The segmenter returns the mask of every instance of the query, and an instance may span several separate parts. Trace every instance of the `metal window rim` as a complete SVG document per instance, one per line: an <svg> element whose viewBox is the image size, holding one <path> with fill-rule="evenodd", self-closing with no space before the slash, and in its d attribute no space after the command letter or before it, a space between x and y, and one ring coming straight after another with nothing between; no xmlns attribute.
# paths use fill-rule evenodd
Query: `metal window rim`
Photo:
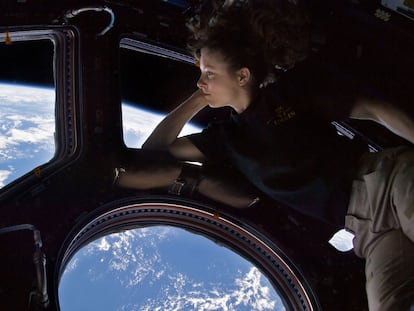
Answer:
<svg viewBox="0 0 414 311"><path fill-rule="evenodd" d="M58 282L66 266L78 250L92 241L109 234L131 229L161 225L178 227L206 237L230 249L254 264L270 281L282 300L287 310L320 310L319 303L311 288L299 270L284 252L262 233L258 231L251 226L229 215L220 213L210 207L193 201L168 197L158 196L157 197L135 198L112 202L103 206L97 211L78 222L78 226L73 230L64 244L58 263Z"/></svg>

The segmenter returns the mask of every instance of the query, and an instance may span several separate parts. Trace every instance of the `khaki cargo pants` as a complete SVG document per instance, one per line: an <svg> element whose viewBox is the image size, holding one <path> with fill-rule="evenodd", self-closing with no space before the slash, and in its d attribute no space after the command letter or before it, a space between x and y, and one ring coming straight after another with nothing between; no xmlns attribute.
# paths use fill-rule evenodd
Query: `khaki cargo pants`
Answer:
<svg viewBox="0 0 414 311"><path fill-rule="evenodd" d="M353 181L351 198L345 223L345 227L355 234L354 243L354 251L359 256L365 258L366 289L370 311L385 310L414 310L414 148L404 147L398 147L375 153L365 154L360 160L356 179Z"/></svg>

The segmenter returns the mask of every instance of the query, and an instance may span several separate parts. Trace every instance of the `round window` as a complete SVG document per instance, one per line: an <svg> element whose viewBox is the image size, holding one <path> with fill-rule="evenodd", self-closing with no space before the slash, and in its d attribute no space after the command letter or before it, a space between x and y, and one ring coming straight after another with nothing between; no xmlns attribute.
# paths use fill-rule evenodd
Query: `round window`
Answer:
<svg viewBox="0 0 414 311"><path fill-rule="evenodd" d="M316 302L299 273L279 249L263 236L248 226L224 215L220 215L205 207L186 202L170 203L159 200L159 202L140 202L113 207L117 204L106 207L96 216L75 232L67 243L61 259L60 278L58 292L59 304L62 311L77 310L294 310L315 310Z"/></svg>

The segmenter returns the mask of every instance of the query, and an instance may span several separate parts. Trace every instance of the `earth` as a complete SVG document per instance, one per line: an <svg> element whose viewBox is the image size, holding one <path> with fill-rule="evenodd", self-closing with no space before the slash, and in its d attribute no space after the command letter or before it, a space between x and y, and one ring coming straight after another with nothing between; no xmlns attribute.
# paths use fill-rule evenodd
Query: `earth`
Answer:
<svg viewBox="0 0 414 311"><path fill-rule="evenodd" d="M206 238L177 227L165 226L155 226L115 233L99 239L84 247L71 259L62 277L59 287L59 298L62 311L71 310L115 310L119 311L130 310L138 311L219 310L264 310L285 310L280 298L266 277L251 263L229 249L218 245Z"/></svg>

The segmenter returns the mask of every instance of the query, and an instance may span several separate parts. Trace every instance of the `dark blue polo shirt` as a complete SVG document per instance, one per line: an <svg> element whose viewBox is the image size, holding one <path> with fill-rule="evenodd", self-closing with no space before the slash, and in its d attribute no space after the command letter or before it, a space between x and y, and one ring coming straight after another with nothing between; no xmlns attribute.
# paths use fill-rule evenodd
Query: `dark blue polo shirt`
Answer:
<svg viewBox="0 0 414 311"><path fill-rule="evenodd" d="M212 123L201 133L188 136L193 144L212 162L222 165L230 165L239 171L258 189L271 198L303 213L339 227L343 226L349 200L352 179L358 160L363 152L367 151L367 147L338 134L331 121L346 118L360 89L355 81L337 72L335 68L308 62L299 65L282 75L277 82L261 90L250 106L242 114L231 113L226 120Z"/></svg>

